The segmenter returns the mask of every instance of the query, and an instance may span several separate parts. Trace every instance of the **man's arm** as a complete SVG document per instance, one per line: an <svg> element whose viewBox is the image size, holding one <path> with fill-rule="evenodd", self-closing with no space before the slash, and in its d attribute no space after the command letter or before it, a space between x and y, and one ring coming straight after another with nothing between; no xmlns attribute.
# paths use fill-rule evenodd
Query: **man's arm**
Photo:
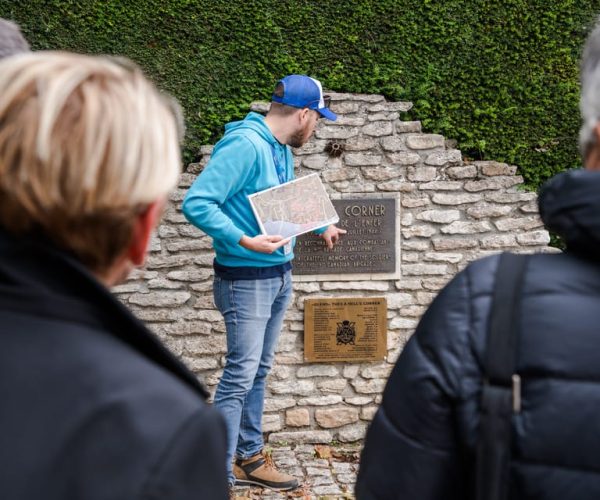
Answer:
<svg viewBox="0 0 600 500"><path fill-rule="evenodd" d="M256 160L256 152L250 141L241 136L225 137L216 149L207 165L191 186L186 195L182 205L182 211L188 221L203 231L214 239L222 240L234 244L240 242L244 234L221 209L221 205L228 199L240 191L253 173Z"/></svg>

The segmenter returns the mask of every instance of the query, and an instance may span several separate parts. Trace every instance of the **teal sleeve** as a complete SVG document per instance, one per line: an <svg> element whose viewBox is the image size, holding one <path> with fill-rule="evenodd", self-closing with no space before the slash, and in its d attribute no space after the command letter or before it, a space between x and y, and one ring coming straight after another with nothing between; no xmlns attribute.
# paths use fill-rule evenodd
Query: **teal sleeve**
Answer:
<svg viewBox="0 0 600 500"><path fill-rule="evenodd" d="M221 140L205 168L195 181L188 191L182 205L182 211L188 221L216 240L225 241L231 244L237 244L245 233L236 226L231 219L222 209L223 204L242 189L252 174L255 167L257 154L254 147L249 140L242 136L236 135Z"/></svg>

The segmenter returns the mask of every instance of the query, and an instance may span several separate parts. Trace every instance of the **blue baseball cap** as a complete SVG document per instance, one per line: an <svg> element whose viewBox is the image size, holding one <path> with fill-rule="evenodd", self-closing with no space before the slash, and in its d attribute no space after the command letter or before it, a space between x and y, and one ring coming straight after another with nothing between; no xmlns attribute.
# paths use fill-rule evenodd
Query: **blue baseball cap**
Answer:
<svg viewBox="0 0 600 500"><path fill-rule="evenodd" d="M323 95L321 83L317 80L304 75L287 75L277 83L283 85L283 96L273 95L271 101L298 108L308 108L316 111L323 117L333 121L337 120L337 115L328 108L331 98Z"/></svg>

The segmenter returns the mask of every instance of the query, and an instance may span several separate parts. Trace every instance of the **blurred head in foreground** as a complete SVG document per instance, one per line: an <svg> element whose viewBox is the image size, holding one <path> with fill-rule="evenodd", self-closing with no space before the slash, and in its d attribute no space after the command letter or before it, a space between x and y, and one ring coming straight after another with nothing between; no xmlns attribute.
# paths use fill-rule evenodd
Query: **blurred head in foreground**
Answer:
<svg viewBox="0 0 600 500"><path fill-rule="evenodd" d="M0 228L16 236L40 235L74 256L109 286L120 282L133 267L143 264L150 236L158 220L167 195L176 185L180 169L177 107L158 92L137 67L125 60L54 52L37 52L18 55L0 61Z"/></svg>

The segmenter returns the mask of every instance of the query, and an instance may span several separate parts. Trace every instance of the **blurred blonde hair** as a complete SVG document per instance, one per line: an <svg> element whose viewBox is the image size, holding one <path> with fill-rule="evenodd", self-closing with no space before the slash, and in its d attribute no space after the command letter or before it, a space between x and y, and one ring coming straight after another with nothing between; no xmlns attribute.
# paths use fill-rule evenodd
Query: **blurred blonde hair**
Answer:
<svg viewBox="0 0 600 500"><path fill-rule="evenodd" d="M167 195L176 185L180 170L178 128L181 121L177 106L161 95L136 66L125 59L87 56L60 52L37 52L10 57L0 62L0 226L14 234L40 232L71 253L95 272L106 270L131 242L134 219L152 203Z"/></svg>

